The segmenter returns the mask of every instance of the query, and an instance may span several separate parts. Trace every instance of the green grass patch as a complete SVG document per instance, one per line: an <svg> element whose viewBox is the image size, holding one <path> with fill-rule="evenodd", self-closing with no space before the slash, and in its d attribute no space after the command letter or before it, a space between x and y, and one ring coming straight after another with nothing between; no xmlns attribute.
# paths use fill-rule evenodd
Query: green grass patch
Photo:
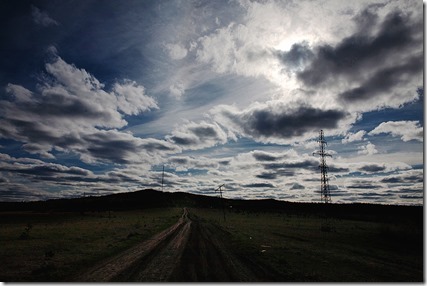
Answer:
<svg viewBox="0 0 427 286"><path fill-rule="evenodd" d="M68 281L72 276L99 261L112 255L116 254L161 231L174 224L182 214L182 208L167 208L112 212L97 212L81 214L71 213L34 213L30 212L10 213L0 213L0 227L1 231L0 240L0 256L3 263L0 272L0 281L13 282L58 281Z"/></svg>
<svg viewBox="0 0 427 286"><path fill-rule="evenodd" d="M211 221L220 225L231 234L233 247L239 254L269 266L279 273L288 281L315 282L394 282L423 281L423 230L421 226L410 221L384 222L337 219L323 217L270 212L239 212L227 211L224 223L222 210L208 209L190 209L198 216Z"/></svg>

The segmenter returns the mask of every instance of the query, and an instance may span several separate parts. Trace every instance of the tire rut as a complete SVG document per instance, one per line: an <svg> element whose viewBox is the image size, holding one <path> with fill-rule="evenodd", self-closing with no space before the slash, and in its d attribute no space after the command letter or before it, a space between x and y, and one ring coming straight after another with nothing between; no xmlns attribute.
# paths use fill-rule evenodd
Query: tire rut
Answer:
<svg viewBox="0 0 427 286"><path fill-rule="evenodd" d="M206 222L191 214L184 208L182 216L176 224L148 240L94 267L83 275L79 276L75 281L118 282L240 282L265 281L278 281L274 273L260 265L234 254L229 243L230 234L214 224Z"/></svg>
<svg viewBox="0 0 427 286"><path fill-rule="evenodd" d="M183 214L176 224L145 241L119 254L96 265L74 279L73 280L77 282L97 282L120 281L132 281L130 279L140 267L140 265L151 259L172 239L173 239L177 232L179 232L188 221L188 212L186 208L184 208Z"/></svg>

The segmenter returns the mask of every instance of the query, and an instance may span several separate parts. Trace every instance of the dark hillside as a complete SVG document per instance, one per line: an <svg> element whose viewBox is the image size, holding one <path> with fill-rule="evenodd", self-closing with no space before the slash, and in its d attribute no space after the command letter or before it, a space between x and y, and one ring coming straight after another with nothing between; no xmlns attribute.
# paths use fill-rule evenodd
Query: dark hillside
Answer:
<svg viewBox="0 0 427 286"><path fill-rule="evenodd" d="M95 197L91 196L87 197L70 199L56 199L44 201L26 202L0 202L0 211L68 212L82 212L113 211L137 209L171 207L225 208L227 212L278 212L304 216L319 216L334 217L340 219L371 220L391 222L396 221L405 221L409 220L416 224L423 223L423 206L408 206L365 204L356 203L352 204L295 203L270 199L258 200L239 200L225 199L222 201L217 197L204 196L180 192L171 193L158 191L151 189L146 190Z"/></svg>

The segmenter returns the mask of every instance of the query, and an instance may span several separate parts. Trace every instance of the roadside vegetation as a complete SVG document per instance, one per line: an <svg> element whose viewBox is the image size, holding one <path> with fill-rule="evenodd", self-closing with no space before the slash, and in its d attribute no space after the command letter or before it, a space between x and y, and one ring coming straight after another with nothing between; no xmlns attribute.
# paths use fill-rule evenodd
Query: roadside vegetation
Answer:
<svg viewBox="0 0 427 286"><path fill-rule="evenodd" d="M142 210L107 212L66 213L0 212L0 246L0 254L2 265L0 272L0 281L12 282L27 281L69 281L72 276L99 261L105 258L120 252L150 237L174 224L182 214L182 208L160 208Z"/></svg>

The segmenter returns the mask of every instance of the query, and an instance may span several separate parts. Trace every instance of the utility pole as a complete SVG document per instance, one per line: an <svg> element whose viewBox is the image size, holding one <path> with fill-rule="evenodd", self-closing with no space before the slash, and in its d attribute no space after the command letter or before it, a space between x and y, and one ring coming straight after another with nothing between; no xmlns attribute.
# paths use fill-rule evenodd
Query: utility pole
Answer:
<svg viewBox="0 0 427 286"><path fill-rule="evenodd" d="M321 201L325 203L331 203L328 174L328 167L326 163L326 157L331 157L333 156L325 151L325 146L328 144L325 140L323 130L320 130L319 135L319 139L317 140L319 143L319 150L318 150L312 154L315 155L319 155L320 157L320 163L319 167L321 171Z"/></svg>
<svg viewBox="0 0 427 286"><path fill-rule="evenodd" d="M215 188L215 194L218 190L220 194L220 198L222 203L223 216L224 222L226 221L225 212L224 206L224 202L222 194L222 187L225 185L224 184L220 185L216 190Z"/></svg>
<svg viewBox="0 0 427 286"><path fill-rule="evenodd" d="M164 166L163 164L162 177L161 183L162 187L162 191L163 193L164 179Z"/></svg>

